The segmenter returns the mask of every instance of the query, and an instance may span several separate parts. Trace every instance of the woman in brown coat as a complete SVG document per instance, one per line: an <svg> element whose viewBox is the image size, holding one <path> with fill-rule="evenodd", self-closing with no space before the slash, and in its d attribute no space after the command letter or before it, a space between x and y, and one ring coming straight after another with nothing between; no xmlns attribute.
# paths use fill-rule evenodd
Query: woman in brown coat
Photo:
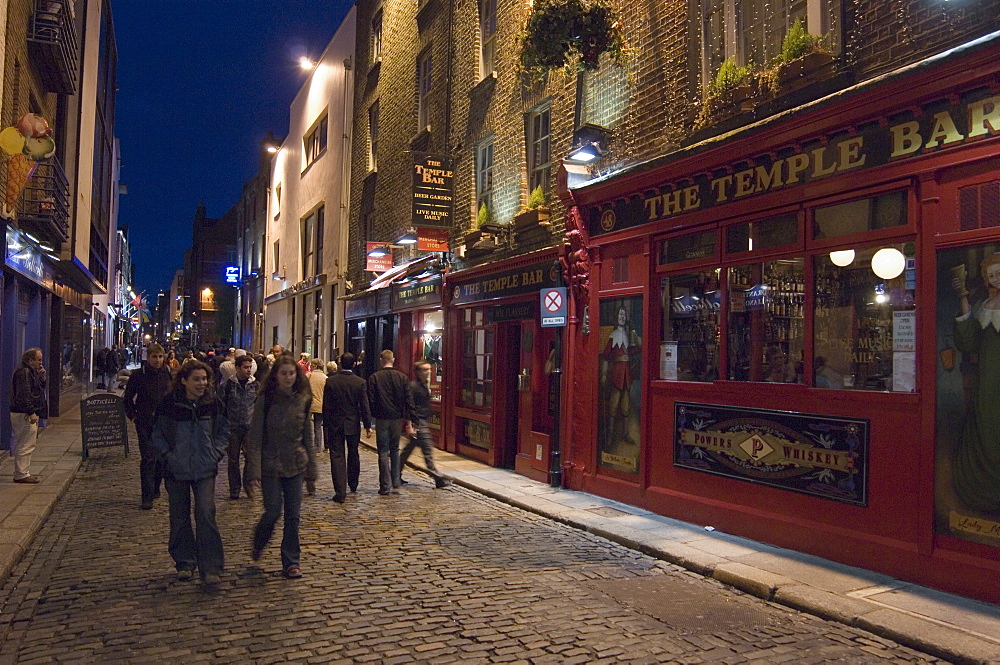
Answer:
<svg viewBox="0 0 1000 665"><path fill-rule="evenodd" d="M271 369L256 401L248 438L246 479L249 487L260 487L265 511L253 531L252 558L258 560L269 541L278 518L284 513L281 553L283 571L287 578L301 578L299 533L303 480L310 495L315 493L316 468L311 417L312 396L307 377L289 356L279 356Z"/></svg>

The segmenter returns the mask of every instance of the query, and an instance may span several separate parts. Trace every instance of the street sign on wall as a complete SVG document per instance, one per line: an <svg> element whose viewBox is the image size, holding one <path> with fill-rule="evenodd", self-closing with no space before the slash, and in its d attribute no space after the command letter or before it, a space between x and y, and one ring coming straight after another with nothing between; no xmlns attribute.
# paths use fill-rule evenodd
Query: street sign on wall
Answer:
<svg viewBox="0 0 1000 665"><path fill-rule="evenodd" d="M567 313L567 291L566 287L549 287L540 290L540 313L541 327L562 327L566 325Z"/></svg>
<svg viewBox="0 0 1000 665"><path fill-rule="evenodd" d="M385 242L366 242L366 270L376 272L384 272L393 268L393 256L391 251ZM371 251L377 248L383 248L387 252L382 256L372 256Z"/></svg>

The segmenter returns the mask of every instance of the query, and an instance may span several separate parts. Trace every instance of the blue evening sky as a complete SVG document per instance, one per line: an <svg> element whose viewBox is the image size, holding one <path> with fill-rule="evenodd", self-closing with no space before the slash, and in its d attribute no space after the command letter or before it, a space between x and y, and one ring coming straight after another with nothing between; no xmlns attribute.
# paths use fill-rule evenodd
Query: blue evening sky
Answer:
<svg viewBox="0 0 1000 665"><path fill-rule="evenodd" d="M191 243L191 224L198 202L204 201L209 217L219 217L237 201L243 182L256 172L259 142L270 129L280 139L288 127L288 105L306 78L297 61L301 55L319 56L353 3L349 0L123 0L112 3L119 57L116 135L121 139L122 179L129 191L121 200L119 223L129 225L138 291L145 290L154 304L156 290L168 288L175 270L183 265L183 252Z"/></svg>

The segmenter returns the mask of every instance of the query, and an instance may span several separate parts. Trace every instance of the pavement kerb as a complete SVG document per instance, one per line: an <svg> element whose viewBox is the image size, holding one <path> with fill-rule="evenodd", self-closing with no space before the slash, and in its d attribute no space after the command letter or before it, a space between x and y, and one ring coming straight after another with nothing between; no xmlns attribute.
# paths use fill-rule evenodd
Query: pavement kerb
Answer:
<svg viewBox="0 0 1000 665"><path fill-rule="evenodd" d="M662 538L649 542L633 537L625 530L603 525L599 520L581 520L544 507L544 503L531 496L526 501L511 493L499 492L453 472L449 476L456 485L512 506L609 540L657 559L665 561L731 586L759 598L828 620L859 628L881 637L960 665L1000 665L1000 646L969 633L866 600L820 589L791 578L716 555L678 541ZM406 466L425 474L425 468L408 459ZM362 444L374 451L376 447L362 439Z"/></svg>

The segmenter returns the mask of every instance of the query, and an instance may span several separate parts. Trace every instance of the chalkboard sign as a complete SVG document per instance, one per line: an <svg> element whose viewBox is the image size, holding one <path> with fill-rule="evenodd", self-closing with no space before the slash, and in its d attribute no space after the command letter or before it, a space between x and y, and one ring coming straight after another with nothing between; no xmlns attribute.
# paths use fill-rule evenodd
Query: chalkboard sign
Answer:
<svg viewBox="0 0 1000 665"><path fill-rule="evenodd" d="M126 420L122 397L111 393L98 393L81 400L82 449L84 458L89 457L89 449L119 446L124 446L126 457L129 453Z"/></svg>

